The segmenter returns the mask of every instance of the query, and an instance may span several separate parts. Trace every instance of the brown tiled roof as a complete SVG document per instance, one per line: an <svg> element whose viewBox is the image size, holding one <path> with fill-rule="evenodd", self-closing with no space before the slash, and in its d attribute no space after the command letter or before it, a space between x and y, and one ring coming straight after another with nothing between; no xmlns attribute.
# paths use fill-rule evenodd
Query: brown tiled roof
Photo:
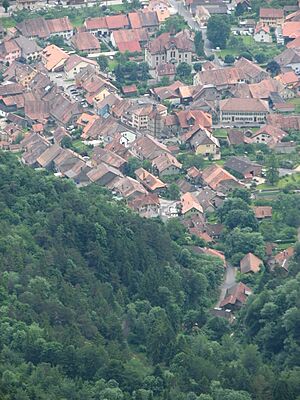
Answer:
<svg viewBox="0 0 300 400"><path fill-rule="evenodd" d="M275 18L282 19L284 16L284 12L282 8L260 8L260 18Z"/></svg>
<svg viewBox="0 0 300 400"><path fill-rule="evenodd" d="M49 32L52 34L69 31L73 30L73 28L70 22L68 17L61 17L63 18L50 19L46 21L48 26Z"/></svg>
<svg viewBox="0 0 300 400"><path fill-rule="evenodd" d="M149 172L143 168L140 168L135 171L135 174L137 178L146 188L147 189L151 191L154 191L158 189L162 189L166 187L166 184Z"/></svg>
<svg viewBox="0 0 300 400"><path fill-rule="evenodd" d="M90 171L87 175L88 177L92 182L96 182L103 177L108 174L110 174L110 181L117 177L123 177L122 173L117 169L104 163L101 163L95 168Z"/></svg>
<svg viewBox="0 0 300 400"><path fill-rule="evenodd" d="M276 126L281 129L285 131L292 129L296 130L300 130L300 116L298 115L287 115L273 114L269 114L267 117L267 122L268 124Z"/></svg>
<svg viewBox="0 0 300 400"><path fill-rule="evenodd" d="M127 177L122 177L114 180L108 185L110 190L112 190L116 191L121 194L124 198L128 199L133 199L138 196L142 195L146 195L148 194L147 190L143 187L143 185L136 180L130 177L126 176Z"/></svg>
<svg viewBox="0 0 300 400"><path fill-rule="evenodd" d="M212 116L209 114L201 110L183 110L176 113L180 127L184 129L189 128L191 125L200 126L207 129L211 129L212 125ZM189 121L193 121L192 125Z"/></svg>
<svg viewBox="0 0 300 400"><path fill-rule="evenodd" d="M254 207L254 212L255 216L257 219L261 219L269 217L272 217L272 207L270 206L258 206Z"/></svg>
<svg viewBox="0 0 300 400"><path fill-rule="evenodd" d="M159 203L159 198L156 194L152 193L146 193L148 194L141 195L132 200L128 203L129 207L137 211L138 211L143 207L149 205L154 205L159 206L160 202Z"/></svg>
<svg viewBox="0 0 300 400"><path fill-rule="evenodd" d="M81 32L73 36L71 40L76 49L80 51L97 50L95 51L100 50L100 44L97 38L92 34L88 32Z"/></svg>
<svg viewBox="0 0 300 400"><path fill-rule="evenodd" d="M206 184L212 188L213 190L217 189L218 185L224 181L229 180L233 180L237 182L237 179L227 171L220 166L216 164L212 164L212 165L208 167L202 171L202 178Z"/></svg>
<svg viewBox="0 0 300 400"><path fill-rule="evenodd" d="M156 168L157 168L158 172L161 173L167 169L171 166L173 166L179 169L183 168L182 167L182 164L172 155L169 153L164 153L157 157L152 161L152 165Z"/></svg>
<svg viewBox="0 0 300 400"><path fill-rule="evenodd" d="M38 158L37 161L40 166L45 168L49 166L52 161L59 155L62 150L62 149L58 144L54 144L46 149Z"/></svg>
<svg viewBox="0 0 300 400"><path fill-rule="evenodd" d="M241 282L234 284L231 288L227 289L226 296L224 300L220 303L220 307L225 307L228 305L235 305L238 301L242 304L246 303L247 298L247 294L252 294L252 290L244 284Z"/></svg>
<svg viewBox="0 0 300 400"><path fill-rule="evenodd" d="M149 135L145 135L140 137L135 140L131 146L131 150L139 155L142 155L143 158L146 159L152 160L158 156L166 152L168 152L168 148L166 146L159 142L154 138Z"/></svg>
<svg viewBox="0 0 300 400"><path fill-rule="evenodd" d="M258 99L267 99L270 95L271 93L275 92L279 92L283 90L284 88L283 84L277 80L269 78L269 79L262 80L261 82L252 84L249 84L249 89L252 97Z"/></svg>
<svg viewBox="0 0 300 400"><path fill-rule="evenodd" d="M94 164L99 164L103 162L114 167L118 169L122 168L126 164L126 160L125 160L121 157L115 153L107 149L99 148L101 147L96 147L93 152L92 156L92 160Z"/></svg>
<svg viewBox="0 0 300 400"><path fill-rule="evenodd" d="M42 39L48 38L50 35L49 27L48 23L44 18L40 17L32 19L27 19L16 25L17 28L22 34L23 35L27 37L38 37Z"/></svg>
<svg viewBox="0 0 300 400"><path fill-rule="evenodd" d="M118 14L120 15L107 16L106 19L107 27L112 30L115 29L123 29L129 26L129 22L128 17L124 14Z"/></svg>
<svg viewBox="0 0 300 400"><path fill-rule="evenodd" d="M254 79L259 76L261 75L267 77L268 73L258 65L247 59L243 57L242 57L235 63L235 67L239 69L250 79Z"/></svg>
<svg viewBox="0 0 300 400"><path fill-rule="evenodd" d="M242 273L255 272L253 273L259 272L260 268L263 263L263 261L252 253L248 253L241 259L240 264L240 268Z"/></svg>
<svg viewBox="0 0 300 400"><path fill-rule="evenodd" d="M220 103L220 110L224 112L224 111L233 112L269 112L269 107L267 102L259 99L255 99L251 98L247 99L233 98L228 98L230 99L221 100Z"/></svg>
<svg viewBox="0 0 300 400"><path fill-rule="evenodd" d="M199 202L195 193L193 192L187 192L181 196L181 203L182 207L181 211L183 215L190 211L194 209L200 211L198 212L203 213L203 208Z"/></svg>
<svg viewBox="0 0 300 400"><path fill-rule="evenodd" d="M85 21L85 23L86 29L90 30L101 29L108 29L108 27L106 17L97 17L93 18L87 18Z"/></svg>
<svg viewBox="0 0 300 400"><path fill-rule="evenodd" d="M173 46L182 51L187 51L194 52L194 43L190 38L186 31L183 31L178 33L174 36L167 32L163 33L149 43L149 52L152 54L159 54L163 52Z"/></svg>
<svg viewBox="0 0 300 400"><path fill-rule="evenodd" d="M123 53L127 51L131 53L132 53L136 52L141 53L142 50L138 40L133 40L132 41L118 42L118 44L117 46L120 52Z"/></svg>
<svg viewBox="0 0 300 400"><path fill-rule="evenodd" d="M206 70L198 72L197 76L198 82L202 85L207 85L211 84L217 86L230 85L234 85L245 80L246 80L246 74L242 68L232 67L225 68L220 68L212 70Z"/></svg>

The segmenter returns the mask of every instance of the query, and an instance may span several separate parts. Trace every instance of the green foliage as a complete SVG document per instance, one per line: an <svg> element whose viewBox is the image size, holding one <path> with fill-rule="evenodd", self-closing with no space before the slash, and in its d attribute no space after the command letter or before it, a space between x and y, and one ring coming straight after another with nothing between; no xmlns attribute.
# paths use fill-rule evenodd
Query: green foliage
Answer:
<svg viewBox="0 0 300 400"><path fill-rule="evenodd" d="M160 28L158 35L162 33L167 32L175 34L187 28L189 28L188 27L183 17L177 14L166 19Z"/></svg>
<svg viewBox="0 0 300 400"><path fill-rule="evenodd" d="M279 180L278 163L278 161L275 155L276 154L271 154L267 161L267 165L266 178L268 182L269 183L274 186Z"/></svg>
<svg viewBox="0 0 300 400"><path fill-rule="evenodd" d="M191 74L192 68L189 64L185 62L180 62L176 68L176 77L180 80L188 83L191 79Z"/></svg>
<svg viewBox="0 0 300 400"><path fill-rule="evenodd" d="M212 43L215 48L218 47L222 49L226 48L227 40L229 39L230 33L230 24L228 18L223 16L218 15L214 15L209 19L207 27L207 36L208 40L212 42Z"/></svg>
<svg viewBox="0 0 300 400"><path fill-rule="evenodd" d="M204 45L201 31L197 31L195 34L194 42L195 48L196 55L200 57L205 55L204 50Z"/></svg>
<svg viewBox="0 0 300 400"><path fill-rule="evenodd" d="M178 200L180 197L180 191L179 187L175 183L171 183L168 187L166 192L165 195L168 199L173 200Z"/></svg>
<svg viewBox="0 0 300 400"><path fill-rule="evenodd" d="M274 59L267 64L266 70L271 73L271 74L273 77L279 74L281 70L280 66Z"/></svg>
<svg viewBox="0 0 300 400"><path fill-rule="evenodd" d="M149 76L149 67L147 63L143 62L139 63L131 61L125 61L124 63L122 62L118 63L114 71L116 78L117 81L121 83L125 83L127 81L131 82L144 81L148 80Z"/></svg>
<svg viewBox="0 0 300 400"><path fill-rule="evenodd" d="M233 64L235 61L235 57L231 55L227 54L224 59L224 62L227 64Z"/></svg>
<svg viewBox="0 0 300 400"><path fill-rule="evenodd" d="M4 8L5 12L6 13L7 13L10 6L10 4L9 0L3 0L2 3L2 7Z"/></svg>
<svg viewBox="0 0 300 400"><path fill-rule="evenodd" d="M108 68L108 60L106 56L99 56L97 59L97 61L99 65L101 71L106 71Z"/></svg>

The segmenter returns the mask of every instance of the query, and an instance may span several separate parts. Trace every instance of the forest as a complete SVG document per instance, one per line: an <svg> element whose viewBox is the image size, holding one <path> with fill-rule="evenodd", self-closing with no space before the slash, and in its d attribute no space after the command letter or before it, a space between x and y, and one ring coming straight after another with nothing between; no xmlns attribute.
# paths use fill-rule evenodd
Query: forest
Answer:
<svg viewBox="0 0 300 400"><path fill-rule="evenodd" d="M110 194L94 184L78 190L73 183L21 165L16 155L0 152L0 300L0 398L4 400L249 400L300 400L300 300L299 248L288 273L264 271L255 291L232 325L225 319L212 316L210 312L218 297L218 289L223 277L223 270L220 260L192 252L193 240L175 219L165 225L159 220L144 220L128 209L124 203L113 199ZM227 210L226 219L229 229L231 222Z"/></svg>

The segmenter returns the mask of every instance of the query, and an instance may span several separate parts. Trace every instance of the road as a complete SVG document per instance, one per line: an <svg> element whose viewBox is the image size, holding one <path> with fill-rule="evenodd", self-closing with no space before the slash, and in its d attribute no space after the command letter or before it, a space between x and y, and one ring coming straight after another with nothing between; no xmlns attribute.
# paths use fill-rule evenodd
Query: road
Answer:
<svg viewBox="0 0 300 400"><path fill-rule="evenodd" d="M224 281L220 287L221 290L219 300L216 306L217 307L219 307L220 303L224 300L226 293L227 289L234 285L236 281L236 275L237 269L234 267L228 264L226 269Z"/></svg>

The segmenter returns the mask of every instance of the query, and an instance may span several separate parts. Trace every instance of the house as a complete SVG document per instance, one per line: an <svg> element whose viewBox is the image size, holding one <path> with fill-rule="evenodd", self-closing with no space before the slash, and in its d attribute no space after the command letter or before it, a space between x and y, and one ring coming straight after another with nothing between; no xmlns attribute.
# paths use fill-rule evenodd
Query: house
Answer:
<svg viewBox="0 0 300 400"><path fill-rule="evenodd" d="M158 30L159 26L159 22L158 15L156 11L148 11L147 9L143 9L145 10L134 12L130 12L128 15L129 22L132 29L138 29L142 28L146 29L148 33L153 33Z"/></svg>
<svg viewBox="0 0 300 400"><path fill-rule="evenodd" d="M41 17L37 17L39 18L26 19L15 26L21 34L26 37L31 39L34 38L46 39L52 36L59 36L67 40L68 40L72 37L74 32L71 24L68 17L64 17L55 19L49 19L47 20Z"/></svg>
<svg viewBox="0 0 300 400"><path fill-rule="evenodd" d="M255 273L259 272L262 265L263 265L263 261L252 253L250 252L244 256L241 260L240 263L240 267L241 273L245 274L250 272Z"/></svg>
<svg viewBox="0 0 300 400"><path fill-rule="evenodd" d="M147 193L149 194L141 195L128 202L128 206L135 211L142 217L147 218L154 218L159 216L160 212L160 204L159 197L155 194L151 193Z"/></svg>
<svg viewBox="0 0 300 400"><path fill-rule="evenodd" d="M52 19L47 20L47 23L50 34L50 37L55 36L59 36L67 40L68 40L73 36L74 32L73 27L68 17L64 17L60 18Z"/></svg>
<svg viewBox="0 0 300 400"><path fill-rule="evenodd" d="M159 23L161 23L165 21L166 19L170 17L170 7L168 2L164 0L150 0L148 5L146 9L147 10L156 12Z"/></svg>
<svg viewBox="0 0 300 400"><path fill-rule="evenodd" d="M298 48L287 48L281 53L275 57L274 56L274 61L275 61L280 65L281 69L288 68L292 68L295 73L298 74L300 73L300 49Z"/></svg>
<svg viewBox="0 0 300 400"><path fill-rule="evenodd" d="M150 41L148 46L145 51L145 60L148 64L150 69L155 69L158 65L166 63L178 64L184 62L191 64L192 62L192 54L195 52L193 40L190 38L190 34L186 31L182 31L174 35L173 35L168 32L163 33L156 38Z"/></svg>
<svg viewBox="0 0 300 400"><path fill-rule="evenodd" d="M131 105L121 117L121 121L126 124L141 131L149 130L149 124L152 114L154 110L158 112L161 116L167 116L167 107L161 104L157 104L159 105L149 103L141 104L136 103Z"/></svg>
<svg viewBox="0 0 300 400"><path fill-rule="evenodd" d="M220 145L219 140L215 137L206 129L200 126L196 126L189 131L182 135L182 138L185 138L185 142L192 148L197 155L201 155L205 158L210 158L216 160L221 159Z"/></svg>
<svg viewBox="0 0 300 400"><path fill-rule="evenodd" d="M86 32L78 32L72 37L71 42L75 49L79 51L80 52L85 52L89 54L94 53L99 53L100 51L100 44L98 40L92 33Z"/></svg>
<svg viewBox="0 0 300 400"><path fill-rule="evenodd" d="M247 142L247 138L242 130L230 129L227 132L227 141L229 145L230 146L234 146L243 144Z"/></svg>
<svg viewBox="0 0 300 400"><path fill-rule="evenodd" d="M41 51L42 51L41 47L37 45L37 43L33 40L31 40L23 36L20 36L15 38L15 42L19 47L21 51L21 59L25 60L27 62L32 62L37 61L40 57Z"/></svg>
<svg viewBox="0 0 300 400"><path fill-rule="evenodd" d="M52 44L47 46L42 50L41 55L41 60L46 69L50 72L53 72L62 71L67 60L70 56L64 51L57 46Z"/></svg>
<svg viewBox="0 0 300 400"><path fill-rule="evenodd" d="M146 136L141 136L136 139L130 146L130 149L136 157L141 159L143 160L147 159L151 161L153 160L160 155L169 152L167 147L163 144L157 141L156 139L149 135L144 135Z"/></svg>
<svg viewBox="0 0 300 400"><path fill-rule="evenodd" d="M230 67L213 69L203 70L198 72L194 77L194 86L199 85L204 86L211 85L218 90L223 90L228 89L235 86L240 83L247 81L247 76L242 68L238 68L234 67Z"/></svg>
<svg viewBox="0 0 300 400"><path fill-rule="evenodd" d="M189 109L185 110L182 110L175 113L177 120L177 122L183 132L189 130L193 127L198 127L200 126L208 130L212 130L212 118L210 114L201 110L198 110Z"/></svg>
<svg viewBox="0 0 300 400"><path fill-rule="evenodd" d="M62 149L59 145L60 144L53 144L53 145L49 147L37 158L37 162L40 167L49 169L53 166L53 162L56 157L61 153Z"/></svg>
<svg viewBox="0 0 300 400"><path fill-rule="evenodd" d="M158 83L159 82L160 82L162 78L167 78L170 80L168 81L173 81L175 77L176 73L176 67L174 64L170 63L163 63L165 64L161 64L157 65L154 71L154 77Z"/></svg>
<svg viewBox="0 0 300 400"><path fill-rule="evenodd" d="M129 20L126 14L117 14L119 15L115 15L107 16L106 19L107 26L109 31L111 32L115 30L126 29L130 28L130 25Z"/></svg>
<svg viewBox="0 0 300 400"><path fill-rule="evenodd" d="M251 179L256 176L261 176L262 170L262 166L254 162L253 162L248 158L244 156L234 156L232 157L231 157L225 162L224 167L228 170L233 173L237 176L244 179Z"/></svg>
<svg viewBox="0 0 300 400"><path fill-rule="evenodd" d="M112 190L113 193L122 197L130 201L134 200L136 198L149 194L142 184L136 180L130 177L126 176L120 178L120 177L115 179L109 184L107 186L108 189Z"/></svg>
<svg viewBox="0 0 300 400"><path fill-rule="evenodd" d="M182 165L174 156L169 153L165 153L160 155L153 160L152 159L152 164L153 168L158 174L160 176L172 175L177 174L181 171Z"/></svg>
<svg viewBox="0 0 300 400"><path fill-rule="evenodd" d="M203 6L197 6L195 12L195 18L198 23L202 26L206 26L211 15L208 9Z"/></svg>
<svg viewBox="0 0 300 400"><path fill-rule="evenodd" d="M149 172L143 168L138 168L135 172L136 177L138 181L139 182L149 191L154 193L158 193L165 189L166 189L166 184Z"/></svg>
<svg viewBox="0 0 300 400"><path fill-rule="evenodd" d="M124 96L128 97L133 96L137 96L138 92L137 86L134 84L125 86L122 87L122 91L124 95Z"/></svg>
<svg viewBox="0 0 300 400"><path fill-rule="evenodd" d="M187 192L181 196L181 214L183 215L190 214L194 214L198 215L199 213L203 215L203 208L199 202L195 193L193 192Z"/></svg>
<svg viewBox="0 0 300 400"><path fill-rule="evenodd" d="M148 35L147 30L143 28L133 29L122 30L113 31L110 38L113 46L118 49L122 53L127 51L132 52L142 52L142 48L144 48L148 41Z"/></svg>
<svg viewBox="0 0 300 400"><path fill-rule="evenodd" d="M261 81L262 82L250 84L248 85L249 91L252 97L263 100L270 100L270 97L277 93L280 96L284 99L294 98L295 94L293 90L291 90L283 85L278 79L273 79L269 78Z"/></svg>
<svg viewBox="0 0 300 400"><path fill-rule="evenodd" d="M282 27L282 36L285 41L288 42L299 37L300 33L300 21L288 21L284 23Z"/></svg>
<svg viewBox="0 0 300 400"><path fill-rule="evenodd" d="M102 186L105 186L110 183L115 179L119 177L123 177L123 174L117 169L104 163L102 163L98 165L98 166L87 173L87 177L88 177L90 181L98 184Z"/></svg>
<svg viewBox="0 0 300 400"><path fill-rule="evenodd" d="M252 143L263 143L272 148L273 147L284 138L287 134L285 131L276 126L275 126L267 124L263 126L257 131L252 134L250 139Z"/></svg>
<svg viewBox="0 0 300 400"><path fill-rule="evenodd" d="M243 99L237 98L228 98L230 99L221 100L219 104L220 110L220 123L225 125L252 126L263 125L266 121L267 115L269 112L269 106L267 102L259 99L247 98Z"/></svg>
<svg viewBox="0 0 300 400"><path fill-rule="evenodd" d="M5 64L11 64L15 61L21 58L21 50L20 48L14 39L7 39L9 40L4 40L0 45L0 62L4 63Z"/></svg>
<svg viewBox="0 0 300 400"><path fill-rule="evenodd" d="M124 172L125 166L127 165L127 161L115 153L107 149L104 149L100 147L96 147L93 151L91 161L92 161L92 165L95 166L100 164L104 162L105 163L123 172Z"/></svg>
<svg viewBox="0 0 300 400"><path fill-rule="evenodd" d="M255 41L261 43L272 43L272 36L270 31L270 27L262 22L259 22L256 27L255 29L254 36L253 36Z"/></svg>
<svg viewBox="0 0 300 400"><path fill-rule="evenodd" d="M261 220L267 218L271 218L272 216L272 207L270 206L256 206L253 208L255 216L258 220Z"/></svg>
<svg viewBox="0 0 300 400"><path fill-rule="evenodd" d="M176 81L174 82L168 86L164 86L151 89L151 91L154 96L159 102L164 102L162 101L167 100L173 105L179 105L181 100L180 95L178 90L179 88L180 87L185 85L180 81ZM162 66L164 65L166 64L162 64Z"/></svg>
<svg viewBox="0 0 300 400"><path fill-rule="evenodd" d="M74 80L77 74L83 70L85 68L89 66L93 68L94 68L94 70L98 72L99 70L99 65L96 61L88 59L89 58L82 57L76 54L73 54L69 56L64 64L64 71L66 74L66 78L69 80Z"/></svg>
<svg viewBox="0 0 300 400"><path fill-rule="evenodd" d="M238 186L238 180L231 174L220 166L216 164L213 164L203 170L202 173L202 180L204 184L208 186L214 190L217 190L219 186L224 185L231 186L229 187L234 187Z"/></svg>
<svg viewBox="0 0 300 400"><path fill-rule="evenodd" d="M52 118L57 124L59 126L65 127L70 124L75 123L75 122L82 111L82 109L79 103L73 103L69 100L63 95L59 93L51 103L50 114Z"/></svg>
<svg viewBox="0 0 300 400"><path fill-rule="evenodd" d="M259 17L260 22L264 25L266 25L270 27L274 27L282 25L284 22L284 12L282 8L274 9L276 8L260 8Z"/></svg>
<svg viewBox="0 0 300 400"><path fill-rule="evenodd" d="M228 289L226 291L224 300L222 300L220 304L220 308L233 310L241 308L246 302L247 301L247 297L252 294L252 290L244 284L241 282L235 284Z"/></svg>
<svg viewBox="0 0 300 400"><path fill-rule="evenodd" d="M268 264L271 270L273 270L277 267L282 268L287 271L288 271L289 263L292 258L294 255L294 248L292 247L288 247L290 248L285 249L269 259Z"/></svg>
<svg viewBox="0 0 300 400"><path fill-rule="evenodd" d="M106 37L109 35L109 31L107 23L106 17L96 17L92 18L90 17L85 20L84 25L86 31L98 36L101 36Z"/></svg>
<svg viewBox="0 0 300 400"><path fill-rule="evenodd" d="M238 70L242 71L246 78L246 82L249 83L258 83L264 79L267 79L269 76L268 72L267 72L257 64L243 57L236 61L235 66Z"/></svg>

